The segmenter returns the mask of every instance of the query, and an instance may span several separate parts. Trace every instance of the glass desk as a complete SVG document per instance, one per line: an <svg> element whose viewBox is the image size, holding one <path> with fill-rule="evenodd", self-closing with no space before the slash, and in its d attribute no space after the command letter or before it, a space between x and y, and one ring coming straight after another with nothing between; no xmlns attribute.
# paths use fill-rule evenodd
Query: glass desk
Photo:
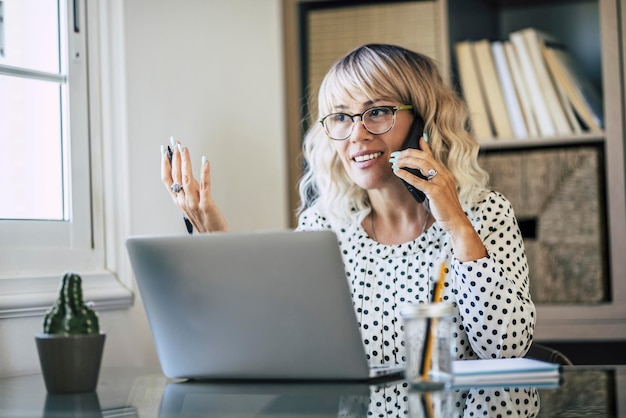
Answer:
<svg viewBox="0 0 626 418"><path fill-rule="evenodd" d="M47 393L41 375L32 375L0 379L0 417L22 418L29 417L211 417L378 417L483 417L626 417L626 366L564 366L562 374L562 383L556 388L523 387L519 388L474 388L426 393L412 391L407 384L401 381L375 385L363 384L277 383L213 382L187 382L165 378L159 368L102 368L96 392L74 395L53 395Z"/></svg>

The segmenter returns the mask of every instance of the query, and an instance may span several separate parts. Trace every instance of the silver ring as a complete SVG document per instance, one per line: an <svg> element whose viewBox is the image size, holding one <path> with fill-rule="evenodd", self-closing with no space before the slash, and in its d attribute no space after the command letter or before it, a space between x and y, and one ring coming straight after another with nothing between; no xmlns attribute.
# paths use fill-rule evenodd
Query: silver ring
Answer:
<svg viewBox="0 0 626 418"><path fill-rule="evenodd" d="M427 180L430 180L435 177L438 173L436 169L432 168L428 170L427 175Z"/></svg>
<svg viewBox="0 0 626 418"><path fill-rule="evenodd" d="M177 193L183 190L183 186L177 183L173 183L171 186L171 191L175 193Z"/></svg>

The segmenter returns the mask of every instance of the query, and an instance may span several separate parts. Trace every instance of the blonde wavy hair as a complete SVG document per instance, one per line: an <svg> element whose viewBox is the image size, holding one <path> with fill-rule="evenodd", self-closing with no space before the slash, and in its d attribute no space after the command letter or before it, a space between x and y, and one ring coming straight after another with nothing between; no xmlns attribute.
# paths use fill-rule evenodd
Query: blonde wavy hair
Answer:
<svg viewBox="0 0 626 418"><path fill-rule="evenodd" d="M323 79L319 90L317 115L311 114L312 125L306 134L303 142L304 172L299 182L300 204L299 213L314 204L320 204L332 225L361 220L371 210L367 192L350 179L337 155L331 139L327 137L319 121L323 115L330 113L336 104L355 100L355 96L396 101L402 104L412 104L416 113L422 116L434 158L449 169L455 176L460 202L469 200L474 192L485 190L489 175L477 164L479 146L470 134L469 118L466 106L457 93L445 83L434 60L426 56L398 46L381 44L370 44L358 47L334 64Z"/></svg>

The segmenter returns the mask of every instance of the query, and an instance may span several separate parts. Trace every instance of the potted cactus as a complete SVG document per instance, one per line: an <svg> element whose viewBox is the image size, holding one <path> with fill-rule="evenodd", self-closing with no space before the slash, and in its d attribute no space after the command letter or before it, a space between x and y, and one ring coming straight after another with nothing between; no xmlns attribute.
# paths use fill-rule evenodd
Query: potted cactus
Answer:
<svg viewBox="0 0 626 418"><path fill-rule="evenodd" d="M82 293L82 281L80 275L73 273L66 273L62 279L57 300L45 315L43 323L43 332L35 336L40 363L47 391L53 393L74 393L94 391L97 384L105 338L105 334L100 332L98 317L95 311L84 303Z"/></svg>

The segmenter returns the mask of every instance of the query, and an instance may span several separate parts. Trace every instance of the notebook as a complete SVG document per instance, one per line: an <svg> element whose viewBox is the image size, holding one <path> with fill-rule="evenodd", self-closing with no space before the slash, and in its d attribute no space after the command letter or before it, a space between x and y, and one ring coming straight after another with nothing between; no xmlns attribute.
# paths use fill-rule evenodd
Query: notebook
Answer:
<svg viewBox="0 0 626 418"><path fill-rule="evenodd" d="M511 386L558 387L561 379L561 365L529 358L498 358L499 359L463 360L457 360L453 362L454 386L458 388L464 387Z"/></svg>
<svg viewBox="0 0 626 418"><path fill-rule="evenodd" d="M336 235L330 231L293 232L285 230L241 233L216 233L195 235L133 236L127 239L126 245L163 372L169 378L203 379L250 379L335 380L357 381L380 377L395 378L404 376L401 367L369 367L366 357L344 270Z"/></svg>

